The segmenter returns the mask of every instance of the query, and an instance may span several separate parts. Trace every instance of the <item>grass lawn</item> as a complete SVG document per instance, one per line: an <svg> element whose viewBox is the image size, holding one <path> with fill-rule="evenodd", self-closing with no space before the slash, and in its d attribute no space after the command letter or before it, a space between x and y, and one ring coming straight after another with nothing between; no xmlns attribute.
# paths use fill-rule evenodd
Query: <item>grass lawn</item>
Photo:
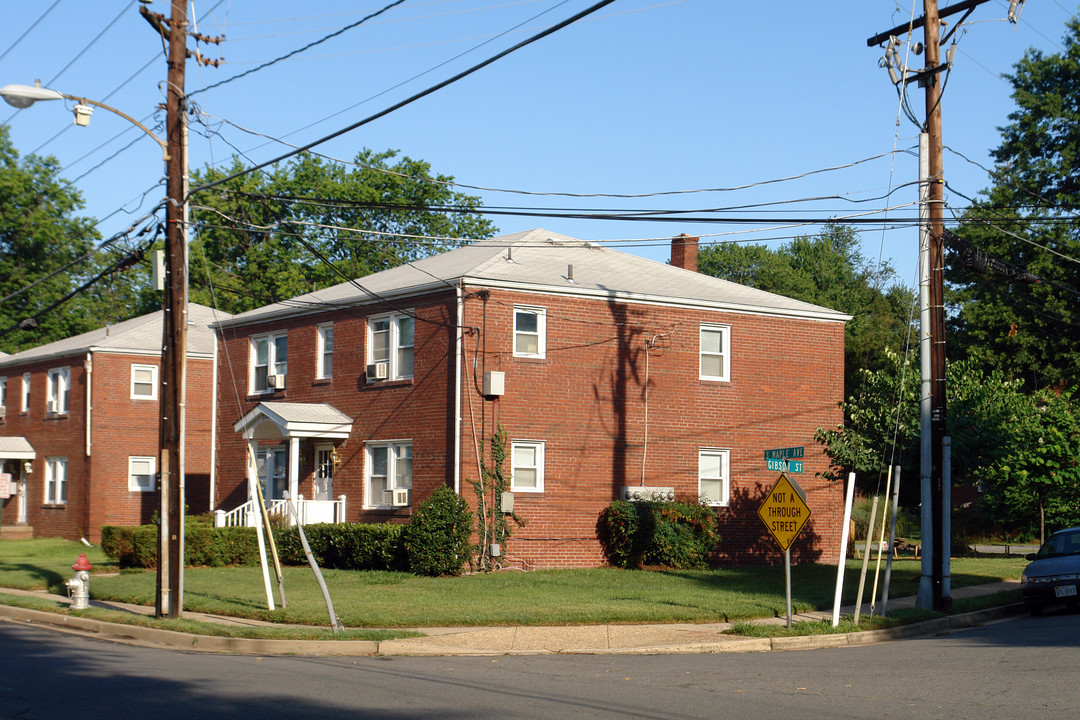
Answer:
<svg viewBox="0 0 1080 720"><path fill-rule="evenodd" d="M336 613L346 628L405 628L409 627L731 621L784 615L785 611L783 566L777 565L699 571L594 569L495 573L443 578L420 577L404 573L324 571ZM312 571L306 567L284 567L286 607L282 609L274 582L275 611L268 611L261 571L258 567L188 568L184 577L184 610L308 625L329 625L326 608ZM22 540L0 543L0 587L63 591L62 582L73 574L70 567L82 551L96 567L90 582L92 598L154 605L154 571L117 572L95 548L57 540ZM792 599L794 612L831 608L835 584L835 566L803 565L792 567ZM952 560L952 588L1018 578L1026 562L1021 558L957 558ZM920 565L918 560L894 561L890 596L895 597L916 594ZM861 561L849 561L845 579L844 604L854 602ZM864 598L867 610L874 570L872 563ZM116 574L98 575L102 569Z"/></svg>

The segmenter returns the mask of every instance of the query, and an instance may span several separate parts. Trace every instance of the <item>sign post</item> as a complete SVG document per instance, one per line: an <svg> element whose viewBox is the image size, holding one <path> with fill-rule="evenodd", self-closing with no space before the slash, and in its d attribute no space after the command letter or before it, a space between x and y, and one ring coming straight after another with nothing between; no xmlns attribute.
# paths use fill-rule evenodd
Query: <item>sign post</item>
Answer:
<svg viewBox="0 0 1080 720"><path fill-rule="evenodd" d="M791 628L792 620L791 597L790 546L811 516L811 512L806 502L804 493L797 483L782 473L765 498L758 510L758 514L785 554L786 608L787 627Z"/></svg>

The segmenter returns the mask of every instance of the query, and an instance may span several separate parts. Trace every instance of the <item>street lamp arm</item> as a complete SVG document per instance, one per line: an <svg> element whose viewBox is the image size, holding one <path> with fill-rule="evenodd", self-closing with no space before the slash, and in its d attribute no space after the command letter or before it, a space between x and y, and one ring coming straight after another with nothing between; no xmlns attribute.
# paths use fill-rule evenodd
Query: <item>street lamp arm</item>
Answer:
<svg viewBox="0 0 1080 720"><path fill-rule="evenodd" d="M163 154L163 159L167 162L169 158L167 143L161 139L139 121L118 109L103 103L85 98L66 94L38 85L32 86L12 84L0 87L0 95L8 104L21 109L27 108L39 101L62 99L74 100L78 103L101 108L111 112L125 119L143 131L161 147Z"/></svg>
<svg viewBox="0 0 1080 720"><path fill-rule="evenodd" d="M136 126L149 136L161 147L163 154L163 159L167 162L169 159L167 143L161 139L142 123L131 116L118 109L103 103L89 99L60 93L64 99L74 100L79 103L101 108L109 111L127 120Z"/></svg>

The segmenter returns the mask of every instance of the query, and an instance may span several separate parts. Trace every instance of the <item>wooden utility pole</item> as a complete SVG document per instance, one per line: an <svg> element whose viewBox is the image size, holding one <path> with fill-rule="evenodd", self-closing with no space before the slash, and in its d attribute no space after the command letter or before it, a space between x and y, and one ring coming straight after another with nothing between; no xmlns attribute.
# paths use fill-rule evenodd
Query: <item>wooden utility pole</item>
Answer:
<svg viewBox="0 0 1080 720"><path fill-rule="evenodd" d="M185 194L184 171L186 164L185 122L186 0L172 0L171 18L168 23L168 73L166 111L166 128L167 132L165 264L166 276L163 304L163 331L160 414L160 500L156 611L158 617L180 618L182 610L182 595L184 516L184 400L187 336L187 275L185 218L183 210Z"/></svg>
<svg viewBox="0 0 1080 720"><path fill-rule="evenodd" d="M943 215L944 191L941 98L942 73L931 73L925 79L925 128L929 142L929 184L927 196L930 228L928 242L930 272L929 279L931 374L930 400L931 412L931 482L933 517L932 597L934 610L948 610L952 602L944 589L946 554L950 552L951 541L943 536L943 514L952 510L943 506L944 491L943 444L947 432L946 423L944 301L944 238ZM940 20L936 0L924 0L924 44L927 69L940 67Z"/></svg>
<svg viewBox="0 0 1080 720"><path fill-rule="evenodd" d="M931 535L931 594L933 609L948 610L951 606L947 568L952 539L947 536L946 514L951 512L944 499L951 495L945 485L948 475L944 450L947 431L944 284L944 181L942 125L942 97L943 73L950 65L941 63L941 32L947 25L943 18L959 13L965 13L945 37L946 40L975 8L989 0L964 0L939 10L937 0L924 0L924 16L868 39L868 47L890 42L885 61L895 83L918 82L925 90L925 120L922 130L927 137L927 187L922 196L927 226L928 265L926 281L929 293L927 320L922 332L929 335L929 367L930 493L922 501L930 505L931 528L924 527L924 536ZM924 29L925 64L923 70L909 75L906 69L894 67L896 39L920 27ZM1010 12L1010 20L1014 20L1016 2Z"/></svg>

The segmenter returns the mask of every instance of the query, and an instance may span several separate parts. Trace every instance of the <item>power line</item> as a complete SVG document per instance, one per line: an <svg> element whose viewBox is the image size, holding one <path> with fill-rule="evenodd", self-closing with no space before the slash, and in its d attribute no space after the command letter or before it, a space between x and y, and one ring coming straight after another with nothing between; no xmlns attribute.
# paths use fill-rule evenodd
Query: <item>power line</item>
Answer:
<svg viewBox="0 0 1080 720"><path fill-rule="evenodd" d="M455 75L357 122L273 159L229 176L195 188L191 192L205 190L274 164L340 136L393 112L458 81L518 50L566 27L615 1L616 0L601 0L588 8L485 60Z"/></svg>
<svg viewBox="0 0 1080 720"><path fill-rule="evenodd" d="M190 93L189 96L215 88L259 71L307 50L328 40L338 36L388 11L398 5L402 4L406 0L395 0L381 9L369 14L360 20L344 27L304 46L242 73L209 85Z"/></svg>

